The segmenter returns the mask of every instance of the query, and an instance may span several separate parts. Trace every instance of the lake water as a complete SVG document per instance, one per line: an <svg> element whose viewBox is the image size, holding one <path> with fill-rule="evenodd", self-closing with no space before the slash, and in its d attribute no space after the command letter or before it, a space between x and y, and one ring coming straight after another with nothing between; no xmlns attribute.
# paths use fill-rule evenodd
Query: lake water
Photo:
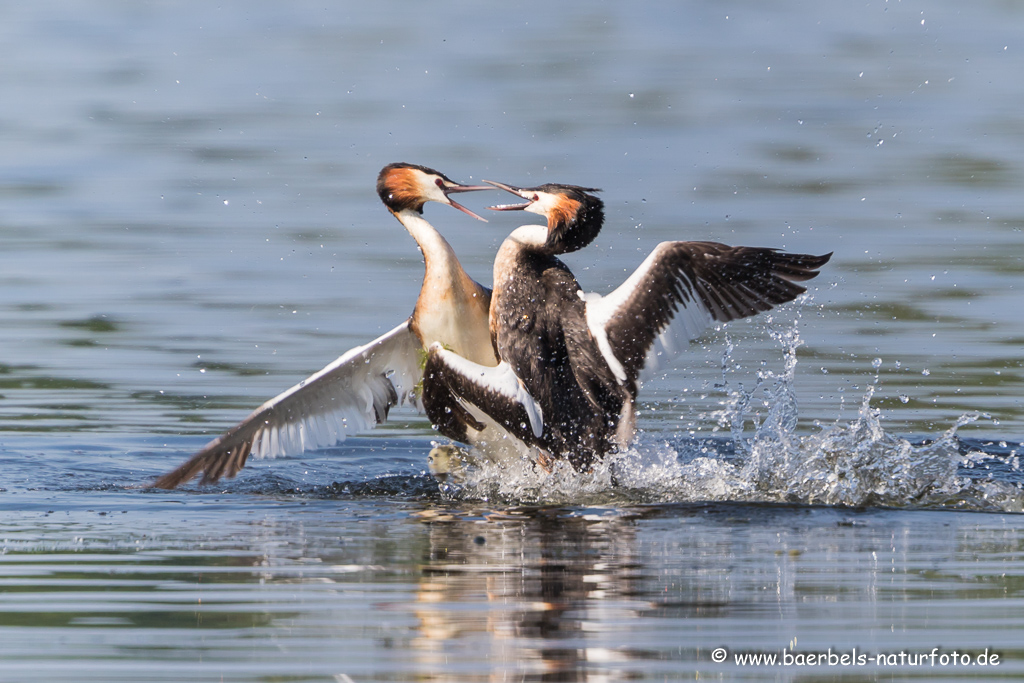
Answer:
<svg viewBox="0 0 1024 683"><path fill-rule="evenodd" d="M1024 6L1003 2L758 3L729 3L227 3L89 2L7 4L0 17L0 681L252 681L972 680L1024 677L1024 479L1018 458L1024 436L1024 200ZM585 288L606 293L664 239L704 239L835 255L803 302L708 333L676 367L644 388L638 446L585 476L478 467L440 484L425 471L434 435L424 417L401 412L376 431L323 451L251 464L236 480L155 493L141 488L271 396L406 318L418 292L423 263L414 243L373 192L377 170L393 160L427 164L459 181L564 182L604 188L608 220L596 243L566 259ZM452 242L470 274L487 284L496 247L524 216L495 213L488 224L433 204L425 214ZM502 199L483 193L463 197L475 211Z"/></svg>

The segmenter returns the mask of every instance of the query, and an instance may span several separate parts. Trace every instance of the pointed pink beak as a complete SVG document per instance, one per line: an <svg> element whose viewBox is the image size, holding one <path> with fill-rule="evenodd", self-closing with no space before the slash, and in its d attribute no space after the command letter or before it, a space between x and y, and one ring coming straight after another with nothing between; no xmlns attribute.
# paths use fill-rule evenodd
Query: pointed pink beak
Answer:
<svg viewBox="0 0 1024 683"><path fill-rule="evenodd" d="M528 197L526 192L520 188L495 181L485 180L483 181L496 188L504 190L508 192L529 200L525 203L519 204L504 204L486 207L490 210L499 211L513 211L524 210L532 204L533 200Z"/></svg>
<svg viewBox="0 0 1024 683"><path fill-rule="evenodd" d="M462 205L451 199L450 194L487 190L492 190L493 186L485 185L472 186L468 185L455 185L451 186L443 186L442 189L451 206L483 222L487 222L485 219Z"/></svg>

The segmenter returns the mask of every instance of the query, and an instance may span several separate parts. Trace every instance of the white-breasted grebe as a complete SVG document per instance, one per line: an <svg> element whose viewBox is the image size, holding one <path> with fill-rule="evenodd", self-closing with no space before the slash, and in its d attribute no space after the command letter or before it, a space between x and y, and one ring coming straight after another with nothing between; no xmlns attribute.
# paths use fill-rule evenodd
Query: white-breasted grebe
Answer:
<svg viewBox="0 0 1024 683"><path fill-rule="evenodd" d="M527 189L485 181L528 200L524 203L491 207L496 210L524 210L545 216L548 225L527 225L514 230L501 246L496 258L490 312L490 329L501 364L487 368L437 344L430 346L423 384L439 384L449 389L460 401L496 421L524 443L539 449L538 458L565 458L579 470L609 452L626 447L635 434L635 402L643 372L673 356L711 325L754 315L796 298L806 289L795 283L813 278L832 255L793 254L768 248L733 247L713 242L678 241L661 243L623 284L606 296L584 294L572 273L557 255L582 249L598 235L604 219L603 205L590 188L553 183Z"/></svg>

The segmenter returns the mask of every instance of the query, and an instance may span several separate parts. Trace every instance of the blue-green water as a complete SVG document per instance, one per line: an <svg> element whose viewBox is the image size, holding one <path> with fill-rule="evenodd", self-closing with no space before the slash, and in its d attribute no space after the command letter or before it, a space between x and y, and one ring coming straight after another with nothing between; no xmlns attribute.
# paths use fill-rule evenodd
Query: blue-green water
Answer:
<svg viewBox="0 0 1024 683"><path fill-rule="evenodd" d="M84 2L0 7L0 680L194 681L535 680L964 680L1021 676L1024 523L1018 451L1024 436L1021 182L1024 177L1024 9L1011 3L876 2L853 5L809 3L487 4L143 3ZM409 315L423 269L415 244L375 197L375 173L392 160L429 164L459 181L566 182L604 188L608 219L599 240L567 260L586 289L606 293L664 239L706 239L835 255L804 303L709 333L669 374L644 387L639 448L587 478L480 470L441 486L424 471L434 435L423 417L399 412L381 429L322 452L252 465L217 488L154 493L139 488L281 390ZM789 652L1000 653L999 665L743 666L733 656ZM488 284L495 249L523 216L499 214L488 224L430 205L426 216L450 239L471 275ZM493 199L481 193L464 199L476 211Z"/></svg>

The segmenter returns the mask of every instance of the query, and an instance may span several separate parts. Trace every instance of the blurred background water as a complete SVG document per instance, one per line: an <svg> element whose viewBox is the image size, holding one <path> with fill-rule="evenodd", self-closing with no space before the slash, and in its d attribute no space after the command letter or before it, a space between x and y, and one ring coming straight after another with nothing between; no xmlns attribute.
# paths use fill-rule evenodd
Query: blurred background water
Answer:
<svg viewBox="0 0 1024 683"><path fill-rule="evenodd" d="M711 648L747 651L857 646L863 650L999 649L1000 668L886 669L895 680L1021 675L1022 528L1018 444L1024 437L1021 182L1024 177L1024 6L1012 2L554 3L172 3L97 1L0 5L0 679L175 680L615 680L619 678L789 680L808 671L713 663ZM835 255L804 303L710 333L666 376L644 388L641 424L648 465L626 493L571 488L553 500L483 487L442 489L424 471L433 434L424 418L408 414L338 448L254 466L216 490L150 494L132 488L174 465L258 404L408 316L423 267L414 243L373 192L377 171L392 160L428 164L465 183L487 178L523 185L554 181L602 187L608 221L595 245L566 259L585 288L603 293L617 284L663 239L706 239ZM426 216L449 238L471 275L487 284L496 247L523 216L494 214L488 224L430 205ZM882 676L873 666L847 671L814 669L821 678ZM928 482L880 491L888 474L904 483L927 468ZM666 454L687 461L663 478ZM476 210L495 200L483 194L464 198Z"/></svg>

